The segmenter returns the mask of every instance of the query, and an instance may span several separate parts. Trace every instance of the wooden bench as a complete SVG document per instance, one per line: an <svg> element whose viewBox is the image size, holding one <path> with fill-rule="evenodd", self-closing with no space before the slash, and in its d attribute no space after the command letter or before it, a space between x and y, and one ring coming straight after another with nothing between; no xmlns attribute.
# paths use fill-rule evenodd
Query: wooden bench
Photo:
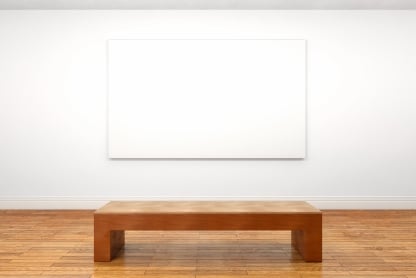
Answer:
<svg viewBox="0 0 416 278"><path fill-rule="evenodd" d="M257 202L247 201L223 201L219 202L203 201L136 201L132 202L111 202L94 212L94 262L107 262L114 258L124 245L124 230L135 230L191 231L200 230L292 230L292 244L307 262L322 262L322 212L305 202L293 201L288 202L272 201Z"/></svg>

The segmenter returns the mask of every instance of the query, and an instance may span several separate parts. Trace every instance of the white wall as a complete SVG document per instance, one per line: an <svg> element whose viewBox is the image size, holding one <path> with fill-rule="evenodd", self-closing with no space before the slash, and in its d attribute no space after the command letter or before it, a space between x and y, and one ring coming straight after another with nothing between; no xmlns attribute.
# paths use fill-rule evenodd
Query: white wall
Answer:
<svg viewBox="0 0 416 278"><path fill-rule="evenodd" d="M238 9L302 9L363 9L416 9L416 4L414 0L330 0L332 1L324 0L249 0L191 0L122 0L58 0L0 0L0 9L97 9L231 9L229 10Z"/></svg>
<svg viewBox="0 0 416 278"><path fill-rule="evenodd" d="M416 34L416 11L165 11L0 11L0 208L95 208L106 200L145 198L191 198L300 199L309 200L323 208L416 208ZM299 38L308 40L307 145L307 159L300 160L109 160L106 151L106 40L112 38Z"/></svg>

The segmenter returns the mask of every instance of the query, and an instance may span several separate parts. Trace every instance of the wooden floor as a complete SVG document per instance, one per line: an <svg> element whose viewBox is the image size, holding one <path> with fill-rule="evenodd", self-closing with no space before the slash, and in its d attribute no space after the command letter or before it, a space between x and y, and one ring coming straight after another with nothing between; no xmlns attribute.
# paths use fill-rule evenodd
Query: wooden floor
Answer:
<svg viewBox="0 0 416 278"><path fill-rule="evenodd" d="M324 236L323 263L305 263L296 251L292 250L290 243L290 232L162 232L126 232L126 249L111 263L93 263L93 211L0 211L0 277L219 277L379 277L416 277L416 211L324 211L323 218Z"/></svg>

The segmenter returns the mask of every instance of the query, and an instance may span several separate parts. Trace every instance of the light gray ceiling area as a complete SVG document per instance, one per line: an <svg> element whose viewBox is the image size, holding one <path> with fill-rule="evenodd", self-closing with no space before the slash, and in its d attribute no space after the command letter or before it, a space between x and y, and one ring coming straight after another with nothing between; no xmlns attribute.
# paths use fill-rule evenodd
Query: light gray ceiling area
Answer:
<svg viewBox="0 0 416 278"><path fill-rule="evenodd" d="M395 10L402 9L416 9L416 0L0 0L0 9L6 10L13 9L145 9L223 9L227 10L232 9L239 9L246 10L250 9L291 10L315 10L319 9L332 10L346 10L373 9L378 10L391 9Z"/></svg>

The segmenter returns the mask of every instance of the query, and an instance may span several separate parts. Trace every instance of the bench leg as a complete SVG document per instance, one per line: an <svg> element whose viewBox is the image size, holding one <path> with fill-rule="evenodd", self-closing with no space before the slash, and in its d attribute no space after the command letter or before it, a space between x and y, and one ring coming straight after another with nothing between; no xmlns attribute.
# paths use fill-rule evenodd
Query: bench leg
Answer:
<svg viewBox="0 0 416 278"><path fill-rule="evenodd" d="M94 228L94 262L108 262L117 255L117 254L124 245L125 239L125 235L124 231L111 231Z"/></svg>
<svg viewBox="0 0 416 278"><path fill-rule="evenodd" d="M292 244L294 248L296 248L306 262L322 262L322 227L316 227L315 229L299 230L292 230Z"/></svg>

